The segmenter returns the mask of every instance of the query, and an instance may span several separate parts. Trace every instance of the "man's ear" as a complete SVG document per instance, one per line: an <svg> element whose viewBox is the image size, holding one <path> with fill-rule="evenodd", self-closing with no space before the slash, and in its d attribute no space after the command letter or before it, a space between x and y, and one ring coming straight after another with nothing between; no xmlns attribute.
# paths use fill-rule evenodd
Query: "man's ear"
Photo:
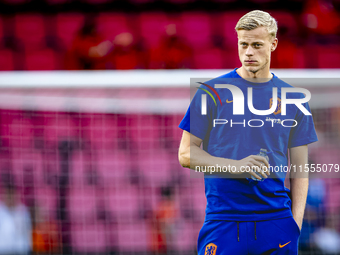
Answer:
<svg viewBox="0 0 340 255"><path fill-rule="evenodd" d="M278 40L279 39L275 38L272 43L271 48L272 53L276 48L278 44Z"/></svg>

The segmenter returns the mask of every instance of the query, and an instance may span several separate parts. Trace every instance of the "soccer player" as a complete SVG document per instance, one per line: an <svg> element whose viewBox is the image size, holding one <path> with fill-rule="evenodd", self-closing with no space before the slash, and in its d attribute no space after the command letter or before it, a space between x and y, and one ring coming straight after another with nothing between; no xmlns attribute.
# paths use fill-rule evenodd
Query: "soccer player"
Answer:
<svg viewBox="0 0 340 255"><path fill-rule="evenodd" d="M281 110L281 99L285 100L283 89L295 89L270 72L270 64L271 54L278 45L276 20L266 12L255 10L241 17L236 26L239 56L242 66L224 75L203 83L197 91L186 114L178 127L184 130L179 150L179 159L181 166L205 172L205 193L207 198L206 217L198 238L198 255L209 255L276 254L298 254L298 241L303 218L308 188L308 175L301 175L307 166L308 144L317 141L317 137L307 101L298 106L294 104L287 104L285 115ZM292 167L300 171L290 171L290 190L283 185L288 167L288 158ZM302 100L306 97L302 92L286 93L287 99ZM268 115L254 114L254 110L264 110L273 109ZM242 92L246 99L239 104ZM204 170L213 168L216 172L212 173ZM252 103L245 103L250 96ZM229 89L223 88L227 83ZM257 155L261 151L266 154ZM248 105L254 105L252 110ZM213 97L216 97L217 105ZM233 90L230 85L235 86Z"/></svg>

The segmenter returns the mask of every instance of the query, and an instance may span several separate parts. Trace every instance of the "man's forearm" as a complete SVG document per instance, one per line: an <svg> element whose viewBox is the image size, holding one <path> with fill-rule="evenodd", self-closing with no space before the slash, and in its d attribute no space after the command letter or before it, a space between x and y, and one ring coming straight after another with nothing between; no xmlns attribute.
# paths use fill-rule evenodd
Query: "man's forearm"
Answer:
<svg viewBox="0 0 340 255"><path fill-rule="evenodd" d="M229 159L220 157L216 157L211 155L207 152L201 149L200 146L203 140L191 134L186 131L183 131L182 139L180 145L178 155L179 161L182 166L187 168L194 169L195 171L215 173L220 172L226 173L227 172L234 174L242 174L246 171L255 178L261 179L260 174L263 178L267 178L269 174L269 166L267 161L264 157L257 155L250 155L240 160Z"/></svg>
<svg viewBox="0 0 340 255"><path fill-rule="evenodd" d="M308 178L292 178L291 180L290 178L291 186L292 206L292 210L293 216L295 220L301 229L307 197L309 180Z"/></svg>
<svg viewBox="0 0 340 255"><path fill-rule="evenodd" d="M212 156L207 152L201 149L202 139L195 136L184 130L183 133L179 149L179 153L178 155L180 164L184 167L196 170L196 166L203 167L216 166L216 164L223 166L230 164L236 160L229 160L224 158Z"/></svg>
<svg viewBox="0 0 340 255"><path fill-rule="evenodd" d="M213 156L208 153L200 148L196 146L191 146L190 149L190 169L196 170L198 166L199 167L214 167L218 166L222 167L226 167L230 166L235 165L235 160Z"/></svg>
<svg viewBox="0 0 340 255"><path fill-rule="evenodd" d="M269 176L268 163L264 157L256 155L251 155L247 157L240 160L237 160L213 156L208 153L195 145L190 147L190 155L187 155L189 163L187 167L193 169L197 172L204 172L212 174L217 173L229 173L238 175L246 172L250 175L257 179L266 178ZM268 167L265 169L261 170L261 167ZM250 171L251 168L254 171Z"/></svg>
<svg viewBox="0 0 340 255"><path fill-rule="evenodd" d="M294 171L294 169L303 169L299 166L306 166L308 162L308 146L306 145L290 148L290 158L292 166L293 166L290 173L290 185L292 200L292 210L293 216L301 230L302 224L307 197L309 180L308 178L309 174L308 171Z"/></svg>

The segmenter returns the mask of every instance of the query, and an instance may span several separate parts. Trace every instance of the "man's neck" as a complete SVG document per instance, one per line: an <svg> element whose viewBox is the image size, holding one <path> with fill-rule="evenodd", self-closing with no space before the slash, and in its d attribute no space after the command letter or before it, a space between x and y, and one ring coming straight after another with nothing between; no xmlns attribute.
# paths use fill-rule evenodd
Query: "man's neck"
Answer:
<svg viewBox="0 0 340 255"><path fill-rule="evenodd" d="M239 68L236 71L242 78L248 80L252 82L266 82L273 78L273 74L270 73L269 69L263 70L259 70L259 71L255 73L247 71L243 66Z"/></svg>

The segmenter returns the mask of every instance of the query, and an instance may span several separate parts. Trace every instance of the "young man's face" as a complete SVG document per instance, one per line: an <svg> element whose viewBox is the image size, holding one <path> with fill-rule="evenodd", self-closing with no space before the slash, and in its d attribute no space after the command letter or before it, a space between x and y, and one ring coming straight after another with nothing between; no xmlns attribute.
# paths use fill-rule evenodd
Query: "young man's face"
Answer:
<svg viewBox="0 0 340 255"><path fill-rule="evenodd" d="M263 27L259 27L252 30L238 30L238 47L239 57L243 68L249 72L256 73L260 71L265 69L269 70L271 53L276 47L277 43L277 39L272 37L268 32L267 28Z"/></svg>

